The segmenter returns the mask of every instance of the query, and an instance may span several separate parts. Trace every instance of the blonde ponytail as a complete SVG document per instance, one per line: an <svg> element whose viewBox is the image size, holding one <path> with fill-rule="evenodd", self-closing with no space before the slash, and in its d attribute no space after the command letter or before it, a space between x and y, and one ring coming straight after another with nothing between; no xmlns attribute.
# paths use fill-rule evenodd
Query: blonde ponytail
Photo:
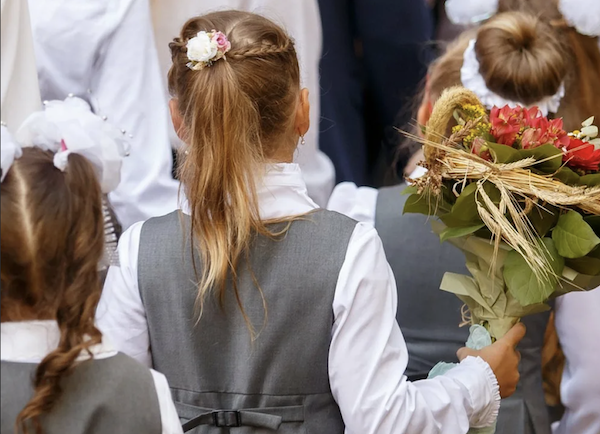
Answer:
<svg viewBox="0 0 600 434"><path fill-rule="evenodd" d="M238 304L244 313L237 290L236 268L242 255L247 252L254 234L272 235L265 221L260 218L255 185L260 181L265 161L282 146L287 146L286 137L289 133L299 90L299 69L293 43L281 28L262 17L247 13L230 11L211 14L190 20L184 26L180 35L171 45L173 65L169 73L169 83L172 94L177 98L186 132L186 155L180 168L180 175L191 210L191 232L201 259L202 266L198 284L198 303L201 315L205 296L214 288L220 300L224 297L227 282L231 279ZM226 34L233 47L225 58L198 72L187 68L186 41L199 31L216 29ZM243 314L252 332L252 326Z"/></svg>

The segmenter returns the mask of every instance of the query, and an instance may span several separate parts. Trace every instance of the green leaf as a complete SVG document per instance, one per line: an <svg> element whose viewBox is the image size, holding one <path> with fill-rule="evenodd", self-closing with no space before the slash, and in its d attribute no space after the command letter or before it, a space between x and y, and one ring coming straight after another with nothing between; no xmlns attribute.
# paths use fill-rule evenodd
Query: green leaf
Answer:
<svg viewBox="0 0 600 434"><path fill-rule="evenodd" d="M585 175L580 177L580 184L589 186L590 187L599 186L600 184L600 173L595 173L597 174L591 174Z"/></svg>
<svg viewBox="0 0 600 434"><path fill-rule="evenodd" d="M404 206L403 213L417 213L427 215L433 215L435 212L435 200L430 201L428 197L417 194L411 194L407 199Z"/></svg>
<svg viewBox="0 0 600 434"><path fill-rule="evenodd" d="M488 142L487 145L490 150L493 157L496 163L509 163L514 162L521 159L519 151L509 146L490 142Z"/></svg>
<svg viewBox="0 0 600 434"><path fill-rule="evenodd" d="M600 246L598 246L585 256L581 258L571 259L567 259L566 262L567 266L580 273L593 276L600 276Z"/></svg>
<svg viewBox="0 0 600 434"><path fill-rule="evenodd" d="M554 177L555 178L561 181L565 184L570 185L580 185L580 176L568 167L564 166L557 171Z"/></svg>
<svg viewBox="0 0 600 434"><path fill-rule="evenodd" d="M476 199L477 191L477 182L472 182L465 187L453 206L451 213L441 218L447 226L456 227L464 227L475 226L481 223L481 219L478 212ZM491 182L484 182L483 188L493 202L497 205L500 201L501 195L498 189Z"/></svg>
<svg viewBox="0 0 600 434"><path fill-rule="evenodd" d="M453 205L456 201L457 197L452 191L452 187L455 181L447 181L441 184L441 196L440 209L445 213L450 213Z"/></svg>
<svg viewBox="0 0 600 434"><path fill-rule="evenodd" d="M562 162L563 151L550 144L546 144L532 149L522 150L519 151L520 159L533 157L537 160L548 160L534 165L535 168L545 173L554 173L561 168Z"/></svg>
<svg viewBox="0 0 600 434"><path fill-rule="evenodd" d="M543 238L542 241L548 251L544 250L555 276L549 276L546 280L538 279L523 257L517 251L513 250L508 253L504 264L503 273L505 282L510 293L521 305L526 306L538 303L544 303L552 294L555 291L558 284L558 276L560 276L564 267L564 260L559 254L551 238Z"/></svg>
<svg viewBox="0 0 600 434"><path fill-rule="evenodd" d="M415 185L408 185L401 193L401 195L407 195L418 194L418 187Z"/></svg>
<svg viewBox="0 0 600 434"><path fill-rule="evenodd" d="M535 206L528 216L528 217L539 237L542 238L556 225L560 214L558 208L548 204L543 204L543 208Z"/></svg>
<svg viewBox="0 0 600 434"><path fill-rule="evenodd" d="M594 231L596 235L600 236L600 216L597 215L594 215L590 216L584 217L584 221L590 225L590 226Z"/></svg>
<svg viewBox="0 0 600 434"><path fill-rule="evenodd" d="M440 241L443 242L449 239L456 238L472 234L485 226L483 223L474 226L462 227L448 227L440 233Z"/></svg>
<svg viewBox="0 0 600 434"><path fill-rule="evenodd" d="M600 258L591 256L591 254L580 258L572 259L566 259L566 265L579 273L594 276L600 276Z"/></svg>
<svg viewBox="0 0 600 434"><path fill-rule="evenodd" d="M585 222L582 216L576 211L571 210L559 217L558 222L552 233L552 238L560 255L566 258L579 258L587 255L595 247L600 244L600 238L598 238L589 224Z"/></svg>

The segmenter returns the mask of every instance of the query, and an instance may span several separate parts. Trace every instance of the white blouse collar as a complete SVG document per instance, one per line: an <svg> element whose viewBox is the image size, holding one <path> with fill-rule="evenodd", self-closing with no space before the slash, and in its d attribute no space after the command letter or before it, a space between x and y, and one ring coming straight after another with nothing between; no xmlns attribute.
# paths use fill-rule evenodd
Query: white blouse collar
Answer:
<svg viewBox="0 0 600 434"><path fill-rule="evenodd" d="M265 164L265 173L257 187L260 217L265 220L293 216L307 213L320 207L308 196L306 185L299 165L294 163ZM184 213L190 214L189 205L186 198L181 203L181 208Z"/></svg>
<svg viewBox="0 0 600 434"><path fill-rule="evenodd" d="M0 326L1 334L1 360L4 361L28 363L38 363L42 361L44 357L52 351L57 348L60 338L60 331L56 321L50 320L40 320L38 321L6 322L2 322ZM94 358L100 359L110 357L117 353L104 335L102 343L91 347L90 350ZM78 361L86 360L89 356L86 351L79 356Z"/></svg>

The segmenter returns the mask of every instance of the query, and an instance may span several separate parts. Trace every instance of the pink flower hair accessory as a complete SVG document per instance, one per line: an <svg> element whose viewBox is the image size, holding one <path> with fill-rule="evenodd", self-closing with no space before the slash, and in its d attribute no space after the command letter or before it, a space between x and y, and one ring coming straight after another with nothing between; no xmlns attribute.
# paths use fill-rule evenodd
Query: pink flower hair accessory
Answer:
<svg viewBox="0 0 600 434"><path fill-rule="evenodd" d="M231 50L231 44L226 35L219 31L213 30L209 32L203 31L198 32L196 36L188 40L187 45L187 56L190 61L186 66L193 70L201 70L212 65L217 61L221 59L225 59L225 54Z"/></svg>

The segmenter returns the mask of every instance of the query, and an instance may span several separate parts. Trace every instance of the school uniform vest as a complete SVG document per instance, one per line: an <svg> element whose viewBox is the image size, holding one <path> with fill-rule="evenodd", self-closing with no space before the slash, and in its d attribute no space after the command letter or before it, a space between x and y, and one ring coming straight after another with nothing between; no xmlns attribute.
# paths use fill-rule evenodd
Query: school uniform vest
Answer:
<svg viewBox="0 0 600 434"><path fill-rule="evenodd" d="M465 344L468 337L468 327L458 327L462 321L461 308L463 303L454 295L438 289L444 273L449 272L469 275L463 253L449 243L440 243L439 237L433 233L427 217L419 214L402 214L407 195L400 194L406 185L379 189L375 225L382 240L387 257L396 279L398 291L398 304L397 319L407 344L409 355L407 375L411 380L423 379L438 361L456 362L456 351ZM551 434L550 423L542 386L541 353L549 312L523 318L523 322L527 327L527 334L518 347L522 357L520 367L521 379L515 394L501 403L496 434Z"/></svg>
<svg viewBox="0 0 600 434"><path fill-rule="evenodd" d="M148 324L153 366L167 377L180 418L193 433L214 434L269 434L343 434L344 426L340 412L331 392L328 373L328 359L333 321L332 304L338 277L356 221L335 213L319 210L294 221L283 235L273 238L258 236L253 240L248 256L241 258L236 270L238 275L237 293L244 312L239 307L231 281L221 299L213 292L206 296L200 320L196 309L197 281L190 246L189 217L174 213L147 221L142 227L138 264L138 282ZM270 228L276 232L285 229L288 224L278 224ZM257 337L252 341L248 323L252 325ZM195 265L200 274L201 262L195 254Z"/></svg>
<svg viewBox="0 0 600 434"><path fill-rule="evenodd" d="M42 426L45 434L130 434L135 433L160 434L162 430L161 425L160 409L155 386L150 371L132 359L122 354L118 354L110 358L85 361L76 366L72 373L62 379L63 392L50 412L41 417ZM32 379L38 364L1 361L1 434L13 434L17 416L33 396Z"/></svg>

